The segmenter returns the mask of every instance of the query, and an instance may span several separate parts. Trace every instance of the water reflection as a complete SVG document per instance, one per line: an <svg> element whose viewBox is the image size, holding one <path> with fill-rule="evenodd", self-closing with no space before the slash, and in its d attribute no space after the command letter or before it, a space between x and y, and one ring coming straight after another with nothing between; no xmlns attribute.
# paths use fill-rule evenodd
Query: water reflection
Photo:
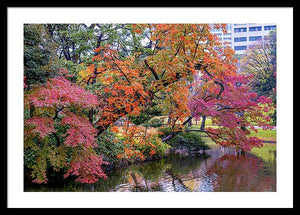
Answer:
<svg viewBox="0 0 300 215"><path fill-rule="evenodd" d="M106 192L211 192L266 191L276 191L276 161L267 162L251 154L239 155L234 151L229 149L223 149L219 147L215 147L200 157L183 157L179 155L175 155L156 161L133 165L116 171L108 175L108 180L101 180L94 184L87 185L72 183L62 186L25 186L25 191L83 191Z"/></svg>

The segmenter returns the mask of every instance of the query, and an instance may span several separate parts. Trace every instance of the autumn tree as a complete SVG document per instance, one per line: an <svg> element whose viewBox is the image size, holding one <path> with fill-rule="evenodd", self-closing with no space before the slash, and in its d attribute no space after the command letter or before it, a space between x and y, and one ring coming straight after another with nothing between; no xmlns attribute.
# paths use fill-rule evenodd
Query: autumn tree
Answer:
<svg viewBox="0 0 300 215"><path fill-rule="evenodd" d="M255 137L249 137L250 131L257 132L257 126L267 130L273 127L270 125L271 119L266 113L274 109L271 98L259 96L247 85L251 77L236 74L229 77L223 76L223 79L215 79L221 87L220 89L214 89L206 90L205 86L209 80L209 76L203 75L202 81L204 82L200 88L196 88L197 92L191 98L189 104L193 117L194 115L198 119L202 116L210 117L214 125L219 126L216 128L207 128L205 129L201 127L198 131L205 132L214 141L220 145L227 147L229 146L246 151L250 151L252 147L258 147L262 146L262 140ZM210 73L207 70L206 73Z"/></svg>
<svg viewBox="0 0 300 215"><path fill-rule="evenodd" d="M87 69L81 72L81 83L88 83L94 76L98 81L106 84L102 89L102 97L107 109L100 117L97 122L99 131L99 134L109 127L112 123L121 117L128 114L139 114L141 108L145 107L157 99L160 101L165 112L170 112L171 124L176 128L176 122L183 121L189 114L189 110L186 103L188 100L188 86L192 81L196 70L194 66L200 64L199 59L205 56L209 56L209 52L219 45L215 40L216 39L209 31L210 25L189 25L148 24L144 25L133 25L133 38L137 35L142 34L146 31L149 32L149 49L147 53L138 47L134 50L131 56L124 58L119 57L116 50L109 47L102 47L96 51L100 53L93 58L96 62L88 66ZM98 72L94 72L96 66Z"/></svg>
<svg viewBox="0 0 300 215"><path fill-rule="evenodd" d="M257 121L261 117L267 120L262 114L260 103L268 103L267 99L259 98L242 85L247 81L247 77L238 76L236 72L236 61L233 50L223 47L216 36L210 33L211 27L220 28L225 32L227 25L219 24L126 24L106 26L111 30L125 33L120 35L119 40L110 43L106 43L113 34L104 33L100 44L90 55L90 59L80 64L84 69L75 74L76 84L68 81L68 73L50 80L44 85L26 93L25 105L28 115L25 121L25 147L31 147L35 152L36 159L32 167L35 181L39 183L46 182L46 165L48 161L56 169L66 168L66 177L72 174L77 176L77 181L88 183L94 182L100 177L106 177L100 166L105 163L100 155L94 149L102 142L97 141L107 129L119 136L112 143L118 142L124 145L123 152L116 156L121 159L137 158L142 160L168 148L166 142L172 138L178 133L184 130L184 126L194 117L201 115L213 116L215 122L224 127L218 131L206 130L217 143L228 146L233 144L245 150L260 144L259 140L246 137L247 127L251 126L248 121ZM134 124L129 119L140 116L145 110L157 107L162 114L170 116L168 125L171 129L171 135L161 139L157 130ZM191 92L196 74L200 74L202 81L199 92L193 95ZM123 126L115 126L119 119L127 119ZM125 43L118 42L125 39Z"/></svg>
<svg viewBox="0 0 300 215"><path fill-rule="evenodd" d="M77 176L76 181L84 183L92 183L98 180L98 177L107 178L100 166L105 163L100 156L95 153L94 148L97 146L96 139L97 130L91 125L87 117L85 116L84 111L98 105L98 101L97 96L73 84L63 76L59 76L50 80L42 86L31 89L25 96L25 110L30 110L25 119L24 132L24 145L25 151L30 148L30 152L37 160L29 167L33 169L32 174L33 182L40 183L44 183L48 180L46 175L48 164L56 171L66 168L65 178L71 175Z"/></svg>

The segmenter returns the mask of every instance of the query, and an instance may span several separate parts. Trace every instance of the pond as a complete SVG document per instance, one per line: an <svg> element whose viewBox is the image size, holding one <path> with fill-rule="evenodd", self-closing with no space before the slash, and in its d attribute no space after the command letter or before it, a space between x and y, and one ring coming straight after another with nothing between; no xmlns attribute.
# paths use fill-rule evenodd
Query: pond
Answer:
<svg viewBox="0 0 300 215"><path fill-rule="evenodd" d="M218 146L215 146L198 157L190 157L173 154L163 159L136 164L116 170L108 175L108 179L104 180L100 179L96 184L80 184L73 182L68 182L67 184L53 185L33 185L30 183L25 183L24 190L31 192L35 191L48 192L52 191L57 192L61 191L64 192L74 191L81 192L276 192L276 153L273 160L265 161L251 153L247 153L243 155L237 154L234 150L228 149L224 149Z"/></svg>

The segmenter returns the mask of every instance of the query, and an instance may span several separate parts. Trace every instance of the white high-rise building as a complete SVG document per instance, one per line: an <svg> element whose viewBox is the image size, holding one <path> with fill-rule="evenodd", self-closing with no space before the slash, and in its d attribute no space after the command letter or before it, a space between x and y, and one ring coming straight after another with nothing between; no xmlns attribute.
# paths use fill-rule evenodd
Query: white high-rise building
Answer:
<svg viewBox="0 0 300 215"><path fill-rule="evenodd" d="M217 29L213 28L211 31L211 33L219 37L220 41L221 41L222 45L227 46L227 45L231 46L232 44L232 25L234 24L227 24L227 32L228 33L224 34L221 29Z"/></svg>
<svg viewBox="0 0 300 215"><path fill-rule="evenodd" d="M219 29L214 29L211 31L213 34L218 36L223 44L226 45L226 42L228 42L227 45L231 46L231 48L235 51L237 55L241 55L248 49L252 46L259 41L268 39L268 36L271 30L272 31L276 30L276 24L272 24L268 23L267 24L247 23L242 23L238 24L234 23L232 24L227 24L227 34L225 34Z"/></svg>

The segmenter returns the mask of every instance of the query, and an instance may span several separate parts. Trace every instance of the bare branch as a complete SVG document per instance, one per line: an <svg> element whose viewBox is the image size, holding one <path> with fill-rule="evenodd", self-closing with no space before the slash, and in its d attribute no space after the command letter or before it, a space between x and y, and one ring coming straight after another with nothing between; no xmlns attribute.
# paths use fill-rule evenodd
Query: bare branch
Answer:
<svg viewBox="0 0 300 215"><path fill-rule="evenodd" d="M155 70L151 67L150 66L147 62L147 60L144 60L144 62L147 67L152 73L155 79L155 80L159 80L159 78Z"/></svg>

